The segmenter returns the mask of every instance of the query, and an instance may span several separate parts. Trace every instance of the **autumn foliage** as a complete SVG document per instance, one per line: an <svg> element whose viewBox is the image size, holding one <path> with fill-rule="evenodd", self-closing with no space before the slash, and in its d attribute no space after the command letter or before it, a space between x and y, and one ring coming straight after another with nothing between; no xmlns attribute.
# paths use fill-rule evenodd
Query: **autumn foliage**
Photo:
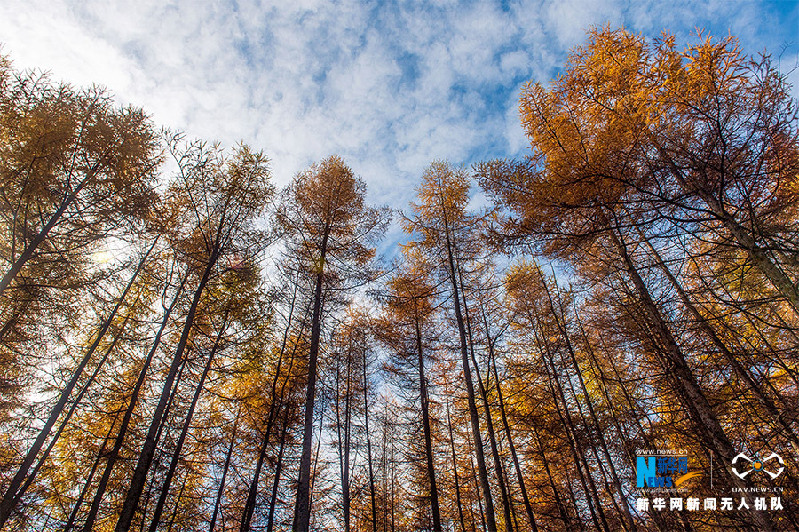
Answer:
<svg viewBox="0 0 799 532"><path fill-rule="evenodd" d="M785 77L766 56L747 56L734 37L715 39L700 33L682 49L668 32L653 40L622 29L592 29L554 81L524 85L518 110L531 148L521 159L476 162L471 168L437 160L422 172L413 203L394 218L405 235L381 258L378 249L394 213L367 203L367 181L339 156L326 157L277 189L267 155L242 143L232 149L157 129L142 110L118 106L105 91L60 85L40 74L19 72L0 58L0 530L178 530L513 531L542 530L786 530L799 528L797 469L799 436L799 115ZM733 496L736 508L655 509L654 495L640 486L641 449L679 449L690 474L663 497L702 500ZM732 467L741 453L763 463L743 478ZM477 185L489 196L488 208L472 209ZM775 474L773 452L784 460L785 470Z"/></svg>

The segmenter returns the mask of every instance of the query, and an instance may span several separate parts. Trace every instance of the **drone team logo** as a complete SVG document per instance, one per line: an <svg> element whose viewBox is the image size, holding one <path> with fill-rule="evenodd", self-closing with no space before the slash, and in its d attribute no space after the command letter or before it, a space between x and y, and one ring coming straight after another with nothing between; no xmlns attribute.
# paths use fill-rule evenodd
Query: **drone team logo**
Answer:
<svg viewBox="0 0 799 532"><path fill-rule="evenodd" d="M731 472L741 479L745 479L749 474L762 472L765 473L773 480L777 478L784 471L785 467L783 458L777 454L772 452L769 456L761 460L756 454L753 459L742 453L733 458Z"/></svg>

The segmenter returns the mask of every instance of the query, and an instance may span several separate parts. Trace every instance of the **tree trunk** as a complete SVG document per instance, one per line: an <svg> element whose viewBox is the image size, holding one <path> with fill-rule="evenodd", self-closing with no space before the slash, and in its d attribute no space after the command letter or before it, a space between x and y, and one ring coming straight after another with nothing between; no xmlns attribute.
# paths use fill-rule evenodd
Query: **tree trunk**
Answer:
<svg viewBox="0 0 799 532"><path fill-rule="evenodd" d="M116 419L114 419L114 423L112 423L95 459L89 474L84 483L79 496L75 503L64 527L64 532L68 532L74 528L74 524L81 507L91 486L92 481L101 461L102 457L105 452L106 446L113 430Z"/></svg>
<svg viewBox="0 0 799 532"><path fill-rule="evenodd" d="M555 309L553 299L545 277L538 269L547 294L551 311L566 346L588 409L590 417L596 430L597 438L605 460L610 470L611 480L623 508L616 507L627 526L627 530L636 531L637 527L632 519L632 513L614 465L614 461L610 455L604 433L603 427L601 427L583 377L569 333L566 327L564 308L559 293L557 299L559 309ZM596 463L602 463L595 450ZM572 392L577 400L571 381ZM582 422L587 423L584 417ZM583 416L582 409L580 415Z"/></svg>
<svg viewBox="0 0 799 532"><path fill-rule="evenodd" d="M419 318L418 316L414 316L414 321L416 337L417 359L422 411L422 418L425 446L426 463L428 476L433 526L434 532L442 532L441 523L438 492L436 484L436 479L432 445L432 439L429 410L429 401L425 371L425 363Z"/></svg>
<svg viewBox="0 0 799 532"><path fill-rule="evenodd" d="M466 531L461 495L459 479L457 468L457 460L455 447L453 430L450 417L449 402L447 402L446 409L448 430L452 457L454 481L455 487L456 503L458 511L458 516L462 532Z"/></svg>
<svg viewBox="0 0 799 532"><path fill-rule="evenodd" d="M230 308L228 307L225 312L217 335L195 391L180 434L175 447L167 474L163 482L162 489L152 517L149 532L155 532L159 524L165 503L168 496L172 480L177 467L182 449L191 424L196 407L204 387L204 383L210 370L228 324L228 320Z"/></svg>
<svg viewBox="0 0 799 532"><path fill-rule="evenodd" d="M364 349L363 366L364 413L365 432L366 438L368 471L371 507L372 527L372 532L377 532L377 516L375 486L375 478L373 468L373 462L369 424L368 380L367 375L367 351Z"/></svg>
<svg viewBox="0 0 799 532"><path fill-rule="evenodd" d="M36 464L19 491L12 504L15 508L16 506L27 491L35 479L39 471L49 457L52 451L69 422L72 416L77 409L86 393L94 382L108 357L115 347L130 318L130 314L127 314L119 328L119 330L110 344L106 349L95 369L87 381L82 387L80 391L63 418L56 432L45 450L41 454ZM113 430L113 426L109 430Z"/></svg>
<svg viewBox="0 0 799 532"><path fill-rule="evenodd" d="M709 402L697 382L681 350L642 279L628 254L626 246L617 233L615 227L610 230L611 239L617 250L626 270L634 285L647 316L650 325L657 338L661 350L665 358L662 362L668 374L673 375L681 402L688 412L702 439L707 447L713 450L727 463L731 463L736 453L711 407ZM757 526L765 531L772 530L771 519L761 512L753 512L752 517ZM727 472L727 481L731 486L745 488L744 483Z"/></svg>
<svg viewBox="0 0 799 532"><path fill-rule="evenodd" d="M84 532L91 532L114 467L124 442L140 392L153 358L158 347L172 311L180 296L187 280L187 276L184 276L169 306L165 308L161 324L154 338L153 342L138 376L119 429L113 446L107 458L105 469L92 502L84 527Z"/></svg>
<svg viewBox="0 0 799 532"><path fill-rule="evenodd" d="M195 292L167 377L163 385L159 401L155 411L127 493L121 511L120 516L115 528L115 532L129 532L146 480L147 475L155 452L156 442L155 436L161 423L164 410L169 399L171 389L183 356L194 321L197 308L212 271L216 264L220 250L217 243L213 249L205 269Z"/></svg>
<svg viewBox="0 0 799 532"><path fill-rule="evenodd" d="M137 267L108 317L103 321L93 342L74 371L70 380L62 391L47 420L8 487L0 504L0 529L4 525L14 508L14 501L20 499L24 494L19 492L30 468L43 445L56 421L63 411L73 390L96 349L110 326L137 278L143 269L145 262L158 241L157 237L139 263Z"/></svg>
<svg viewBox="0 0 799 532"><path fill-rule="evenodd" d="M288 424L291 410L290 405L283 405L284 413L281 431L280 441L271 494L267 521L266 532L272 532L274 524L274 517L283 463L283 457L286 444L286 438L288 431Z"/></svg>
<svg viewBox="0 0 799 532"><path fill-rule="evenodd" d="M769 280L776 289L786 298L797 314L799 314L799 290L785 273L766 253L756 242L752 234L728 213L720 202L710 194L700 191L699 195L705 202L714 214L733 236L736 241L747 253L754 264Z"/></svg>
<svg viewBox="0 0 799 532"><path fill-rule="evenodd" d="M546 472L548 481L552 490L556 505L563 523L563 529L568 530L572 529L572 521L561 498L560 493L554 480L544 447L539 434L534 430L533 432L539 451L542 463ZM585 528L580 520L579 528L581 531Z"/></svg>
<svg viewBox="0 0 799 532"><path fill-rule="evenodd" d="M590 469L585 458L582 448L576 438L576 431L560 381L557 371L554 365L554 356L546 339L539 336L538 331L544 330L536 316L537 325L536 336L538 342L546 353L541 353L542 363L548 377L550 390L555 404L558 415L565 429L570 448L591 515L596 529L608 530L608 526L597 491L596 486L590 473Z"/></svg>
<svg viewBox="0 0 799 532"><path fill-rule="evenodd" d="M241 404L239 407L235 419L230 442L226 455L219 487L217 491L217 495L215 500L214 509L209 526L209 532L214 532L214 528L219 514L220 508L225 486L225 483L231 460L233 451L235 444L238 426L241 414Z"/></svg>
<svg viewBox="0 0 799 532"><path fill-rule="evenodd" d="M458 277L450 241L447 233L447 253L450 282L451 280L453 305L459 334L461 359L466 387L471 427L479 473L479 483L481 487L483 498L485 502L486 524L488 532L497 532L493 499L490 488L482 441L480 433L479 419L470 367L466 334L464 320L461 310L458 282Z"/></svg>
<svg viewBox="0 0 799 532"><path fill-rule="evenodd" d="M252 517L255 511L260 474L266 457L266 451L274 423L283 402L285 389L288 384L297 351L297 342L293 345L289 363L289 368L281 386L279 394L277 392L277 384L281 375L282 366L292 322L295 305L295 298L293 297L277 363L271 385L271 401L269 414L265 431L259 451L258 458L251 482L248 489L248 495L241 521L240 532L246 532L250 530ZM304 322L301 323L300 334L304 331Z"/></svg>
<svg viewBox="0 0 799 532"><path fill-rule="evenodd" d="M493 370L493 374L495 379L501 419L506 438L508 442L512 460L517 477L530 528L533 532L537 532L538 528L521 469L517 452L515 447L506 413L501 383L496 365L496 357L494 349L494 344L495 340L490 337L489 333L487 316L483 312L484 325L486 328L486 333L489 355L489 364Z"/></svg>
<svg viewBox="0 0 799 532"><path fill-rule="evenodd" d="M780 410L746 368L737 359L692 302L685 291L670 270L649 240L644 238L645 242L656 260L657 266L664 274L680 298L683 305L694 319L701 330L711 341L728 362L734 371L764 408L776 425L783 429L795 452L799 453L799 439L789 422L785 419Z"/></svg>
<svg viewBox="0 0 799 532"><path fill-rule="evenodd" d="M325 228L320 251L320 264L315 283L311 336L309 350L308 377L305 406L303 445L299 471L294 519L292 530L296 532L308 532L310 526L311 504L311 471L314 413L315 390L317 375L317 365L321 330L322 296L324 280L323 268L326 255L329 228Z"/></svg>
<svg viewBox="0 0 799 532"><path fill-rule="evenodd" d="M469 351L477 379L478 388L485 412L489 442L500 491L506 532L513 532L511 509L505 478L504 468L498 451L493 421L488 398L474 350L474 339L472 331L468 305L466 301L465 293L461 290L461 295L467 335L469 342ZM460 282L462 288L464 284L460 268L457 269Z"/></svg>

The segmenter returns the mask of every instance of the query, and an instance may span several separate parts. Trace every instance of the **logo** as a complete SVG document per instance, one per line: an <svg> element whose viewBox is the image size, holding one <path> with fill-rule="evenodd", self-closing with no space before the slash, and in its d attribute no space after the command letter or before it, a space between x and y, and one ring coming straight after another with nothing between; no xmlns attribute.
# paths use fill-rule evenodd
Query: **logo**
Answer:
<svg viewBox="0 0 799 532"><path fill-rule="evenodd" d="M637 456L636 472L637 480L636 484L638 488L676 488L686 481L701 474L697 472L688 472L688 455L671 455L669 456Z"/></svg>
<svg viewBox="0 0 799 532"><path fill-rule="evenodd" d="M753 459L741 453L734 457L732 461L732 473L741 479L745 479L750 474L754 472L763 472L770 476L772 480L776 479L785 470L784 461L781 456L772 452L769 456L762 460L756 455ZM767 462L770 462L767 469ZM774 458L777 462L773 462Z"/></svg>

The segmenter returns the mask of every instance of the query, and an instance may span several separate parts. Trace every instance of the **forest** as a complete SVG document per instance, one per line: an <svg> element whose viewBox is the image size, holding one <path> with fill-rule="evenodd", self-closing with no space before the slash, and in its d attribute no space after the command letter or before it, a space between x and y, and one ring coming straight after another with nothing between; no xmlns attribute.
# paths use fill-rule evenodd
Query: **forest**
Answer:
<svg viewBox="0 0 799 532"><path fill-rule="evenodd" d="M9 57L0 57L0 529L11 531L500 531L798 530L799 483L799 115L786 78L767 55L748 55L733 36L678 44L668 32L655 39L607 27L591 30L554 80L522 86L518 113L530 147L523 159L478 161L466 166L433 160L420 177L412 205L369 206L365 181L338 155L315 162L280 188L274 184L268 154L245 144L229 147L159 128L142 109L118 105L104 88L73 88L39 72L16 70ZM376 251L392 223L406 232L391 262ZM490 200L484 209L471 208L478 191Z"/></svg>

